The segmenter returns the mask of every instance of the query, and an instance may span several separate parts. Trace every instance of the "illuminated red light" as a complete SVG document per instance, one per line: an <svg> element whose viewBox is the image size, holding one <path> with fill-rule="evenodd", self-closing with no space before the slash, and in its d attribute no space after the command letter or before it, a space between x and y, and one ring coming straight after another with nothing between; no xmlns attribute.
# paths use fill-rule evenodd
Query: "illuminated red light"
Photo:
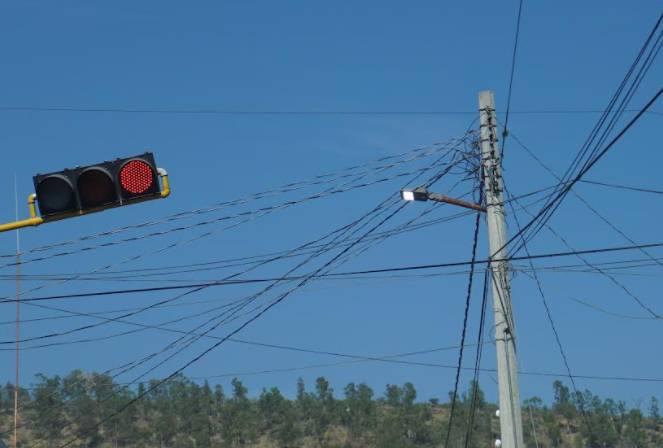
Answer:
<svg viewBox="0 0 663 448"><path fill-rule="evenodd" d="M120 171L120 182L123 189L132 194L141 194L146 192L152 187L154 180L154 174L150 165L140 160L132 160L125 164Z"/></svg>

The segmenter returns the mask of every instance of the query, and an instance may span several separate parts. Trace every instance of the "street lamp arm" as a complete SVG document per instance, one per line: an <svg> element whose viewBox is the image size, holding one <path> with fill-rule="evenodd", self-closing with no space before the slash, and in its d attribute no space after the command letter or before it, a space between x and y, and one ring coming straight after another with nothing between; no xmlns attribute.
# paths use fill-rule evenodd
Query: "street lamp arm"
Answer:
<svg viewBox="0 0 663 448"><path fill-rule="evenodd" d="M428 199L433 201L438 202L446 203L482 212L486 212L486 208L479 204L474 203L454 198L438 193L434 193L430 192L432 193L428 193Z"/></svg>

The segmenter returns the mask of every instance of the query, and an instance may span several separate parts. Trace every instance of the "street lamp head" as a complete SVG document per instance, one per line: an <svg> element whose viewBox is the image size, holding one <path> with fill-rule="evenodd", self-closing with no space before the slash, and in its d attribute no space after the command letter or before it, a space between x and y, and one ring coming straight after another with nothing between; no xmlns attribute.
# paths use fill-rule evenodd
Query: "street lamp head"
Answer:
<svg viewBox="0 0 663 448"><path fill-rule="evenodd" d="M410 190L401 190L401 196L403 200L408 201L414 201L415 199L414 192Z"/></svg>
<svg viewBox="0 0 663 448"><path fill-rule="evenodd" d="M428 201L428 190L424 187L419 187L414 189L401 189L401 198L406 201Z"/></svg>

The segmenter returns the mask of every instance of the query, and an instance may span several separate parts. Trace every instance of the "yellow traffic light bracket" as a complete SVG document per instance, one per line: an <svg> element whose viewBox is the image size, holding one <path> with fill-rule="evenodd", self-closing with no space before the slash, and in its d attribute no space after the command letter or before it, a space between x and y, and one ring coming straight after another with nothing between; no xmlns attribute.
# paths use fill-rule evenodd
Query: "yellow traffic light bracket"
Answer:
<svg viewBox="0 0 663 448"><path fill-rule="evenodd" d="M36 193L31 193L28 197L28 206L30 218L2 224L0 224L0 233L19 229L27 227L39 226L45 222L49 222L89 214L109 208L107 207L101 207L97 209L67 213L50 218L47 220L37 214L36 203ZM171 192L168 176L166 169L158 168L157 171L161 181L161 185L160 198L165 198L169 196Z"/></svg>

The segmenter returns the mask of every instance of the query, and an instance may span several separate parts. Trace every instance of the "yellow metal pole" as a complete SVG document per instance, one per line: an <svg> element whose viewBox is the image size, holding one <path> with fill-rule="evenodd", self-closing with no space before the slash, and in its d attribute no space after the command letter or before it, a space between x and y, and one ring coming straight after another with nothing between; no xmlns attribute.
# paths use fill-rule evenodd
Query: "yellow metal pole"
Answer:
<svg viewBox="0 0 663 448"><path fill-rule="evenodd" d="M32 226L38 226L44 222L43 218L37 216L35 203L36 199L36 195L33 193L28 196L28 205L30 216L30 218L22 220L18 220L10 223L0 224L0 233L4 232Z"/></svg>

